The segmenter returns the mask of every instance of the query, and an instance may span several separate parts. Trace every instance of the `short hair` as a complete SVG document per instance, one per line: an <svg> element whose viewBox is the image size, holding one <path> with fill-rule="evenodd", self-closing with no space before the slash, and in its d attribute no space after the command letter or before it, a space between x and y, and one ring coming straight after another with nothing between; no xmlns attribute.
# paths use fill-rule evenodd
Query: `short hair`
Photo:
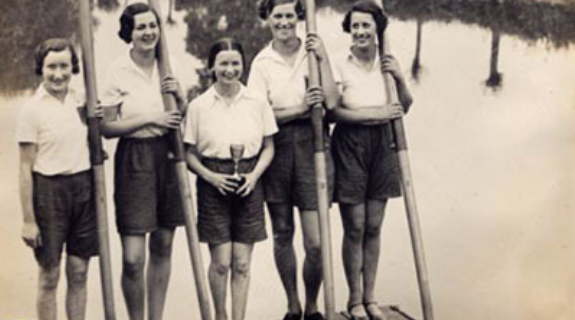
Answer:
<svg viewBox="0 0 575 320"><path fill-rule="evenodd" d="M353 12L358 12L370 14L373 18L376 24L376 28L378 37L384 32L386 28L388 23L388 19L387 15L380 6L379 6L372 0L360 0L355 2L351 9L347 12L342 23L343 31L349 33L351 29L351 16Z"/></svg>
<svg viewBox="0 0 575 320"><path fill-rule="evenodd" d="M212 69L215 63L215 60L217 56L221 51L225 51L229 50L238 51L241 56L243 68L245 69L246 66L245 61L245 56L243 48L241 44L237 41L231 38L222 38L212 44L208 57L208 69ZM216 81L215 75L212 72L212 80Z"/></svg>
<svg viewBox="0 0 575 320"><path fill-rule="evenodd" d="M260 0L257 6L258 10L258 14L261 19L266 20L268 19L269 15L273 10L275 6L284 4L293 3L295 4L295 9L298 20L305 20L305 10L301 0Z"/></svg>
<svg viewBox="0 0 575 320"><path fill-rule="evenodd" d="M46 40L36 47L35 54L34 53L35 61L35 73L39 76L43 76L43 67L44 61L49 52L61 52L67 50L71 53L72 74L78 74L80 70L78 57L72 44L70 41L64 38L52 38Z"/></svg>
<svg viewBox="0 0 575 320"><path fill-rule="evenodd" d="M152 12L156 18L159 27L161 27L161 21L158 14L155 10L144 3L137 2L126 7L122 13L120 17L120 29L118 34L121 39L128 44L132 42L132 33L135 25L135 21L134 17L138 14L148 12Z"/></svg>

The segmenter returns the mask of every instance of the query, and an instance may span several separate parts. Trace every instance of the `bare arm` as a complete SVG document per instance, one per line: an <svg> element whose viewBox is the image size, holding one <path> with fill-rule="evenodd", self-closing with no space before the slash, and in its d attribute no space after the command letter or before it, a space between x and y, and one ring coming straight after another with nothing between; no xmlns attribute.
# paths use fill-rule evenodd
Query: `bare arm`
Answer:
<svg viewBox="0 0 575 320"><path fill-rule="evenodd" d="M121 119L117 116L122 105L112 106L105 107L106 112L103 120L101 124L101 131L105 138L113 138L130 134L146 126L151 125L168 129L177 129L182 119L182 115L186 110L187 106L180 84L174 77L168 76L161 81L161 94L172 94L175 98L177 104L178 110L172 111L162 111L154 113L141 114L127 119Z"/></svg>
<svg viewBox="0 0 575 320"><path fill-rule="evenodd" d="M307 118L309 117L309 109L305 103L300 106L295 107L277 108L273 108L273 112L278 125L284 124L296 119Z"/></svg>
<svg viewBox="0 0 575 320"><path fill-rule="evenodd" d="M33 186L32 171L37 155L37 145L33 143L20 143L19 147L20 153L19 192L23 218L22 238L27 245L33 248L35 248L42 245L41 236L36 221L33 204Z"/></svg>
<svg viewBox="0 0 575 320"><path fill-rule="evenodd" d="M273 112L275 117L278 124L283 124L296 119L306 119L311 117L311 113L312 107L317 104L324 104L325 96L322 87L309 87L307 90L304 101L302 105L290 108L274 108Z"/></svg>
<svg viewBox="0 0 575 320"><path fill-rule="evenodd" d="M395 81L395 83L399 101L403 107L405 113L408 112L413 102L413 98L407 85L404 77L397 61L392 55L387 55L381 58L381 70L383 73L388 72L390 73Z"/></svg>
<svg viewBox="0 0 575 320"><path fill-rule="evenodd" d="M407 113L409 110L413 102L413 98L408 87L407 86L403 77L399 77L401 78L394 78L395 80L398 96L399 101L403 107L405 113Z"/></svg>
<svg viewBox="0 0 575 320"><path fill-rule="evenodd" d="M101 131L105 138L112 138L122 136L132 133L148 125L153 125L169 129L174 129L178 127L181 121L181 113L178 111L171 111L169 112L162 111L150 114L143 114L127 119L118 119L118 115L106 115L101 124Z"/></svg>
<svg viewBox="0 0 575 320"><path fill-rule="evenodd" d="M325 97L325 105L328 110L332 110L336 108L339 100L339 91L335 82L333 76L329 59L327 54L320 60L320 68L321 82Z"/></svg>
<svg viewBox="0 0 575 320"><path fill-rule="evenodd" d="M336 122L351 123L361 123L367 121L372 121L378 119L377 112L380 107L375 107L356 109L352 109L341 107L336 107L333 111L333 117Z"/></svg>
<svg viewBox="0 0 575 320"><path fill-rule="evenodd" d="M178 109L181 113L185 115L187 108L187 104L188 102L184 94L184 92L176 78L172 76L168 76L163 79L161 86L161 90L162 94L171 94L174 96Z"/></svg>
<svg viewBox="0 0 575 320"><path fill-rule="evenodd" d="M261 152L257 163L252 172L244 175L246 181L236 193L241 195L242 197L246 196L253 191L255 187L257 182L270 164L274 156L275 150L272 136L266 136L263 140L263 148Z"/></svg>
<svg viewBox="0 0 575 320"><path fill-rule="evenodd" d="M333 112L333 117L336 122L349 123L357 123L365 125L373 125L383 123L395 118L401 117L403 114L403 110L399 104L391 104L393 105L374 106L358 108L347 108L342 105L338 106Z"/></svg>
<svg viewBox="0 0 575 320"><path fill-rule="evenodd" d="M315 52L318 59L321 85L325 99L324 98L325 106L329 110L335 109L339 101L339 91L333 77L330 61L322 41L317 34L308 34L306 41L306 50Z"/></svg>

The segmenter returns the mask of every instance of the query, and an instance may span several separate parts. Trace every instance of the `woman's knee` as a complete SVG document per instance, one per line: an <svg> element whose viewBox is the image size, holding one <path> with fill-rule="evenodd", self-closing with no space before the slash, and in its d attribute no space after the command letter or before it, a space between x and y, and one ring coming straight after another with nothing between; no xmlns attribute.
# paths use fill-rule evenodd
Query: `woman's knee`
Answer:
<svg viewBox="0 0 575 320"><path fill-rule="evenodd" d="M143 274L145 263L145 256L142 254L135 254L131 255L124 255L123 260L123 274L129 278L138 278L143 276Z"/></svg>
<svg viewBox="0 0 575 320"><path fill-rule="evenodd" d="M210 264L210 270L215 273L222 276L228 274L232 265L228 262L224 261L216 261L212 260Z"/></svg>
<svg viewBox="0 0 575 320"><path fill-rule="evenodd" d="M54 267L50 268L41 268L39 276L39 286L40 290L47 291L51 291L56 290L59 281L59 277L60 271L59 267Z"/></svg>
<svg viewBox="0 0 575 320"><path fill-rule="evenodd" d="M274 243L282 245L283 244L292 244L295 231L295 230L294 226L286 223L281 223L283 224L278 224L274 225L273 230Z"/></svg>
<svg viewBox="0 0 575 320"><path fill-rule="evenodd" d="M293 240L295 230L293 218L293 209L289 206L281 204L268 204L268 206L270 213L274 238L274 242L277 244L287 243L291 243Z"/></svg>
<svg viewBox="0 0 575 320"><path fill-rule="evenodd" d="M232 272L235 276L248 277L250 272L250 262L248 261L237 259L239 260L234 260L232 264Z"/></svg>
<svg viewBox="0 0 575 320"><path fill-rule="evenodd" d="M150 254L153 256L165 258L170 258L172 253L173 236L173 232L168 230L161 230L163 231L158 231L151 235L150 240L149 246Z"/></svg>
<svg viewBox="0 0 575 320"><path fill-rule="evenodd" d="M341 206L342 220L344 228L344 235L345 239L354 243L362 243L364 238L366 223L364 206Z"/></svg>
<svg viewBox="0 0 575 320"><path fill-rule="evenodd" d="M88 261L81 261L83 262L68 263L66 270L66 274L68 286L75 287L83 287L86 285L88 272Z"/></svg>
<svg viewBox="0 0 575 320"><path fill-rule="evenodd" d="M344 234L345 238L350 241L354 243L362 243L366 230L364 225L359 223L350 223L345 227Z"/></svg>
<svg viewBox="0 0 575 320"><path fill-rule="evenodd" d="M306 255L306 258L311 260L314 264L320 264L322 260L321 259L321 243L319 239L320 238L315 238L311 239L305 239L304 242L304 247Z"/></svg>
<svg viewBox="0 0 575 320"><path fill-rule="evenodd" d="M374 224L372 225L367 225L365 229L365 237L368 238L377 238L380 236L382 227L381 224Z"/></svg>

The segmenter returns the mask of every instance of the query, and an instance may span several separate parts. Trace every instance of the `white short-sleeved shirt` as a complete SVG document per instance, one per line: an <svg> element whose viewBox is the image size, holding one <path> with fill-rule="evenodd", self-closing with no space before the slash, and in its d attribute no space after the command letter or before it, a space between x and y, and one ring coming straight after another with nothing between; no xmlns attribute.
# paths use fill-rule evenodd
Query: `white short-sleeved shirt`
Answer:
<svg viewBox="0 0 575 320"><path fill-rule="evenodd" d="M90 169L89 151L86 125L82 121L78 108L84 105L85 97L71 87L63 103L46 91L42 83L33 96L24 103L19 112L16 131L16 140L20 143L33 143L37 145L37 152L32 171L47 175L69 175Z"/></svg>
<svg viewBox="0 0 575 320"><path fill-rule="evenodd" d="M271 108L265 99L242 85L238 94L230 105L226 104L222 97L217 92L214 86L210 87L205 93L192 101L189 105L186 117L186 125L184 137L184 142L189 144L196 145L199 154L204 157L224 159L231 159L230 144L241 144L245 145L244 158L254 157L259 153L262 145L263 137L270 136L279 131Z"/></svg>
<svg viewBox="0 0 575 320"><path fill-rule="evenodd" d="M120 119L129 119L144 114L148 114L163 111L164 109L161 91L160 80L157 68L154 64L151 78L132 60L129 49L109 67L103 89L100 97L100 101L103 106L115 106L120 105L119 112ZM145 138L161 136L167 133L167 129L149 125L127 135L125 137L138 138Z"/></svg>
<svg viewBox="0 0 575 320"><path fill-rule="evenodd" d="M374 62L370 68L365 68L357 59L351 51L348 51L338 54L334 58L334 78L339 88L342 98L342 102L345 107L351 109L355 108L381 106L387 103L387 96L384 87L384 82L381 72L379 55L376 55Z"/></svg>
<svg viewBox="0 0 575 320"><path fill-rule="evenodd" d="M266 97L273 108L285 108L299 106L304 102L306 90L306 79L308 76L308 64L307 59L308 55L303 44L301 45L296 58L295 64L291 66L283 59L279 53L272 48L272 42L256 55L252 63L248 81L248 87L255 92Z"/></svg>

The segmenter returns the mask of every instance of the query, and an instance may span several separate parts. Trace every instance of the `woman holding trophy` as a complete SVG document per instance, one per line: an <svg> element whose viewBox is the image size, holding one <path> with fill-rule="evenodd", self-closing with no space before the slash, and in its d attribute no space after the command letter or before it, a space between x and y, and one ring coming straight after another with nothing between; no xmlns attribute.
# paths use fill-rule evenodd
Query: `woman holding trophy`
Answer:
<svg viewBox="0 0 575 320"><path fill-rule="evenodd" d="M184 138L187 148L187 162L190 169L197 175L198 217L198 229L200 241L208 243L211 256L209 279L217 320L227 320L226 291L229 276L231 272L232 310L232 320L244 320L248 291L251 256L254 243L266 239L262 186L259 182L261 176L270 163L274 154L273 136L278 130L272 110L267 101L249 90L240 82L244 67L244 53L240 44L230 39L222 39L214 44L209 53L208 64L214 83L206 92L189 104Z"/></svg>

